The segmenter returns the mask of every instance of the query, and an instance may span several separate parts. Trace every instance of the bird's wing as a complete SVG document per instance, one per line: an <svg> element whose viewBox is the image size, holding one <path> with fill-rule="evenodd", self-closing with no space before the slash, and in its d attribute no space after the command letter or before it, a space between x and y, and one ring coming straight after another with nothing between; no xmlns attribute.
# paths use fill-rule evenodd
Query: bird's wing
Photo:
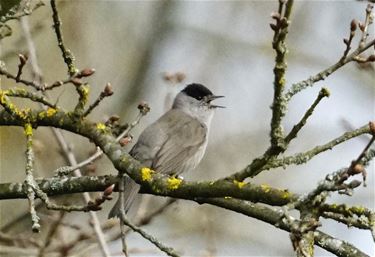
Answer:
<svg viewBox="0 0 375 257"><path fill-rule="evenodd" d="M168 124L163 130L165 135L165 140L160 148L156 153L153 159L151 167L155 170L161 173L172 174L179 174L187 170L193 169L199 162L203 156L207 135L207 127L199 122L199 121L180 111L175 111L168 117L163 124Z"/></svg>
<svg viewBox="0 0 375 257"><path fill-rule="evenodd" d="M166 138L165 134L156 121L148 127L143 131L139 137L137 143L133 147L129 153L133 157L147 167L151 167L154 158L156 154L160 149L160 147L164 142Z"/></svg>

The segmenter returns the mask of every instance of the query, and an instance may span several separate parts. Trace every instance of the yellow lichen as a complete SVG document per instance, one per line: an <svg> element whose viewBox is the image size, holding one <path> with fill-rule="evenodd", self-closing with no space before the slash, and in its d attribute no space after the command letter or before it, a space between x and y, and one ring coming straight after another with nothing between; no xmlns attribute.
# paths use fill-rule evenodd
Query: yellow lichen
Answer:
<svg viewBox="0 0 375 257"><path fill-rule="evenodd" d="M284 86L286 81L285 82L285 78L283 77L279 80L279 84L282 86Z"/></svg>
<svg viewBox="0 0 375 257"><path fill-rule="evenodd" d="M88 85L86 86L82 86L82 92L85 98L87 98L89 94L89 86Z"/></svg>
<svg viewBox="0 0 375 257"><path fill-rule="evenodd" d="M16 109L13 103L8 102L4 104L12 111L15 111Z"/></svg>
<svg viewBox="0 0 375 257"><path fill-rule="evenodd" d="M22 119L25 120L28 118L31 111L31 109L29 108L25 108L27 109L21 109L19 110L15 109L16 114Z"/></svg>
<svg viewBox="0 0 375 257"><path fill-rule="evenodd" d="M350 208L353 210L351 211L353 211L358 214L359 213L363 213L361 214L365 213L365 208L361 206L354 206Z"/></svg>
<svg viewBox="0 0 375 257"><path fill-rule="evenodd" d="M79 89L81 93L81 97L80 102L81 100L83 104L86 104L88 100L89 94L89 85L81 85Z"/></svg>
<svg viewBox="0 0 375 257"><path fill-rule="evenodd" d="M56 109L52 108L48 108L46 112L47 117L50 117L54 115L57 111Z"/></svg>
<svg viewBox="0 0 375 257"><path fill-rule="evenodd" d="M45 118L46 114L46 112L45 111L41 111L38 115L39 119L41 119Z"/></svg>
<svg viewBox="0 0 375 257"><path fill-rule="evenodd" d="M239 189L243 188L246 184L246 182L241 181L233 180L233 183L237 186L238 186Z"/></svg>
<svg viewBox="0 0 375 257"><path fill-rule="evenodd" d="M28 124L25 124L24 128L24 132L26 136L32 136L33 132L33 130L31 124L27 123Z"/></svg>
<svg viewBox="0 0 375 257"><path fill-rule="evenodd" d="M266 193L270 192L271 189L269 185L263 184L261 186L262 190Z"/></svg>
<svg viewBox="0 0 375 257"><path fill-rule="evenodd" d="M284 199L288 199L290 197L290 193L286 191L284 191L282 195L283 200Z"/></svg>
<svg viewBox="0 0 375 257"><path fill-rule="evenodd" d="M1 104L5 104L7 101L6 95L4 91L0 91L0 102Z"/></svg>
<svg viewBox="0 0 375 257"><path fill-rule="evenodd" d="M148 181L148 182L152 180L152 175L154 172L154 171L147 167L143 167L141 170L141 176L143 181Z"/></svg>
<svg viewBox="0 0 375 257"><path fill-rule="evenodd" d="M168 178L167 182L168 184L168 188L172 190L174 190L178 188L182 182L182 179L181 179L174 177L169 177L171 178Z"/></svg>
<svg viewBox="0 0 375 257"><path fill-rule="evenodd" d="M97 123L96 126L97 129L104 132L106 129L106 125L102 123Z"/></svg>

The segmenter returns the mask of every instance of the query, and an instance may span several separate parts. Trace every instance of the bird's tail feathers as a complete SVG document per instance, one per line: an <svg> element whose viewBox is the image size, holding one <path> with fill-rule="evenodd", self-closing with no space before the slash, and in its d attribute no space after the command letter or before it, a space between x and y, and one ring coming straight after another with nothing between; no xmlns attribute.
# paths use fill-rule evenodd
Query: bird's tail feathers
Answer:
<svg viewBox="0 0 375 257"><path fill-rule="evenodd" d="M140 186L129 177L127 176L126 176L121 180L124 184L124 207L125 213L127 213L131 206L138 192L139 192ZM120 206L121 208L120 198L120 196L117 201L109 213L108 218L108 219L118 217L119 219L121 215Z"/></svg>

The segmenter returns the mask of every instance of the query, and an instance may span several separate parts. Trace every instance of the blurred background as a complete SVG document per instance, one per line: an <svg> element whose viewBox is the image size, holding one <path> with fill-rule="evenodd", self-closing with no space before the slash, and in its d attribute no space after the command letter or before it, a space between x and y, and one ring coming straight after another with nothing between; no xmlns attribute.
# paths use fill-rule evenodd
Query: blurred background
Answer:
<svg viewBox="0 0 375 257"><path fill-rule="evenodd" d="M118 114L122 121L132 121L136 117L138 102L145 100L151 105L151 111L132 132L136 140L141 131L170 107L173 98L187 83L196 82L204 84L216 94L226 96L220 103L228 108L218 110L213 120L207 152L198 169L183 176L188 180L211 180L226 176L243 168L268 148L273 88L274 51L271 46L273 31L269 28L270 14L278 9L278 1L57 1L65 42L76 58L77 68L96 68L96 74L89 78L92 102L108 82L112 83L115 94L106 100L89 116L91 120L104 121L112 114ZM193 202L179 201L144 228L166 244L172 246L186 256L293 256L293 252L288 233L256 220L212 206L199 205ZM323 144L349 130L365 125L375 117L375 85L374 66L350 63L323 81L295 96L290 103L288 113L282 124L288 132L315 99L321 87L328 87L331 97L323 100L296 140L291 144L286 154L305 151L319 144ZM367 3L363 1L296 1L287 42L289 50L288 60L287 85L303 80L325 69L340 58L345 48L342 39L348 37L350 23L353 18L363 21ZM316 157L305 165L265 171L252 181L301 193L310 192L326 174L348 165L362 150L370 137L361 136ZM52 23L50 4L46 1L46 6L39 8L27 19L36 47L38 61L47 83L66 78L66 68L57 45ZM22 128L0 127L0 182L24 181L24 140ZM66 163L49 128L38 128L36 135L36 177L52 176L52 171ZM29 216L19 219L27 210L27 200L0 201L0 225L3 232L31 236ZM28 50L19 21L9 22L14 34L2 40L0 47L0 58L12 73L17 72L18 54ZM369 255L375 251L370 232L347 227L334 221L322 220L322 231L351 242ZM353 197L333 195L328 202L355 204L374 209L374 164L368 167L368 187L358 187ZM131 256L158 256L163 254L137 234L131 232L127 238ZM64 131L79 161L84 160L96 148L86 140ZM71 110L77 99L73 86L67 85L51 93L60 106ZM70 213L65 215L64 221L76 224L81 231L91 231L88 213ZM110 162L104 157L84 172L91 174L117 174ZM72 249L69 254L77 256L101 256L94 241ZM59 232L57 244L70 243L78 232L67 226ZM42 234L33 236L42 240L49 224L57 215L42 209ZM165 199L149 197L137 210L146 212ZM121 242L117 240L110 243L112 254L121 256ZM98 213L103 224L113 201L104 203L104 210ZM2 77L2 88L14 86L13 82ZM64 202L81 201L80 197L57 198ZM183 74L184 80L180 83L173 80L175 72ZM328 252L317 248L316 256L331 256ZM31 73L24 69L23 77L31 79ZM120 228L116 225L109 233L117 233ZM136 216L136 206L130 214ZM354 46L359 42L356 35ZM374 31L372 27L370 39Z"/></svg>

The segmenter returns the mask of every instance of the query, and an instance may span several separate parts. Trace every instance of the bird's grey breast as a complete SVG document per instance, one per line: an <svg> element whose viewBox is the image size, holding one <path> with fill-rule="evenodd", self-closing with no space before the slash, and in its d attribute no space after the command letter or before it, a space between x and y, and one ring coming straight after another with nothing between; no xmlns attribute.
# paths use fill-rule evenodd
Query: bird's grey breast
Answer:
<svg viewBox="0 0 375 257"><path fill-rule="evenodd" d="M178 174L195 168L201 160L204 154L207 144L208 130L206 125L182 111L177 109L172 109L160 117L157 121L146 128L139 138L138 141L131 151L130 154L145 165L150 167L158 172L170 174Z"/></svg>

